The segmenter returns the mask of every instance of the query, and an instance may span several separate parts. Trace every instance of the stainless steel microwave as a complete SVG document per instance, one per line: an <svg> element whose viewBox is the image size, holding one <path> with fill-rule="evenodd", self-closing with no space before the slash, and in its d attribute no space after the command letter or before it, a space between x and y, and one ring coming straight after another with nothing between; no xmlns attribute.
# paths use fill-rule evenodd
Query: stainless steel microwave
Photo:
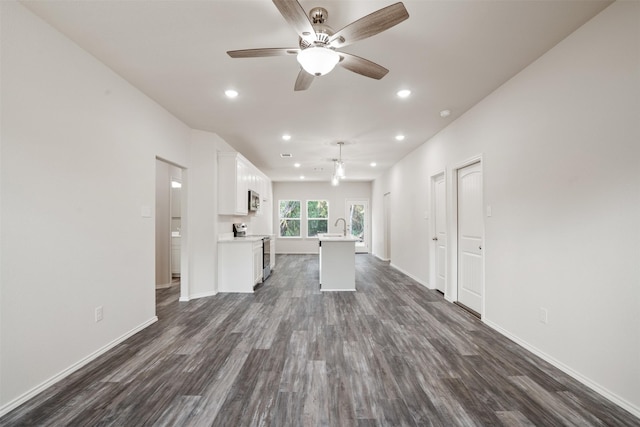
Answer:
<svg viewBox="0 0 640 427"><path fill-rule="evenodd" d="M258 193L252 190L248 190L248 210L251 211L255 212L259 210L260 206L260 197Z"/></svg>

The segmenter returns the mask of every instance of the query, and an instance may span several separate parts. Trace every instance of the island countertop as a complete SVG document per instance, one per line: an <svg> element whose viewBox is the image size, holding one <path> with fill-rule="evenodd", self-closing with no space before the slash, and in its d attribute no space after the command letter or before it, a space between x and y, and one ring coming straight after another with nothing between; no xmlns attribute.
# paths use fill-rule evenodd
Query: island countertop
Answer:
<svg viewBox="0 0 640 427"><path fill-rule="evenodd" d="M343 242L356 242L360 240L361 239L351 236L343 236L342 234L326 233L324 234L318 234L317 236L320 241Z"/></svg>

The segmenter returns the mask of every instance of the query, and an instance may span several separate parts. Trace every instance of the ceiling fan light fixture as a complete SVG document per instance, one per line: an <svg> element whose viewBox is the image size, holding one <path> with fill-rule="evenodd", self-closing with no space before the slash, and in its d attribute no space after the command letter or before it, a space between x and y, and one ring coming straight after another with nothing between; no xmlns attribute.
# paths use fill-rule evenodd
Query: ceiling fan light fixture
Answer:
<svg viewBox="0 0 640 427"><path fill-rule="evenodd" d="M302 67L306 72L315 76L321 76L331 72L340 59L340 55L335 50L320 46L313 46L300 51L297 56L297 60Z"/></svg>

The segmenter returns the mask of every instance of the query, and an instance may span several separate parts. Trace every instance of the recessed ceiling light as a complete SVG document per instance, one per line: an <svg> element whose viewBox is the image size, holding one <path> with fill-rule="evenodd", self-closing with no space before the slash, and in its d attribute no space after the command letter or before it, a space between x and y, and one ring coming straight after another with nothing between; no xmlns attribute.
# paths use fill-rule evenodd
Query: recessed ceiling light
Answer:
<svg viewBox="0 0 640 427"><path fill-rule="evenodd" d="M440 111L440 115L443 119L444 118L448 117L451 113L451 111L447 109Z"/></svg>
<svg viewBox="0 0 640 427"><path fill-rule="evenodd" d="M291 139L291 135L287 134L283 134L285 135L282 135L282 139L286 141L292 140Z"/></svg>
<svg viewBox="0 0 640 427"><path fill-rule="evenodd" d="M299 163L294 163L294 167L297 168L298 168L302 165Z"/></svg>
<svg viewBox="0 0 640 427"><path fill-rule="evenodd" d="M229 98L234 98L238 96L239 94L236 90L230 89L229 89L225 91L225 95Z"/></svg>
<svg viewBox="0 0 640 427"><path fill-rule="evenodd" d="M401 134L399 134L395 136L395 139L398 141L403 141L405 138L405 136Z"/></svg>
<svg viewBox="0 0 640 427"><path fill-rule="evenodd" d="M370 165L372 167L376 167L377 165L377 163L375 162L371 162Z"/></svg>
<svg viewBox="0 0 640 427"><path fill-rule="evenodd" d="M303 176L302 174L300 177L301 180L304 180L305 178L304 174Z"/></svg>
<svg viewBox="0 0 640 427"><path fill-rule="evenodd" d="M397 92L397 96L401 98L407 98L411 93L411 91L407 89L402 89L404 90L400 90Z"/></svg>

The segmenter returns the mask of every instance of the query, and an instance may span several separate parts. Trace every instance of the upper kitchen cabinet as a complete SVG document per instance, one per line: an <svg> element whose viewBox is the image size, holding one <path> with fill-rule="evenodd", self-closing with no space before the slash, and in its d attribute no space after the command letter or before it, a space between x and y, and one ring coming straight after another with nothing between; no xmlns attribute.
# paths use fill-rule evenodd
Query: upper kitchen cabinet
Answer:
<svg viewBox="0 0 640 427"><path fill-rule="evenodd" d="M218 152L218 213L222 215L248 215L249 211L248 206L249 190L256 192L260 195L261 200L266 196L269 185L269 180L264 174L239 153L233 152ZM257 214L261 213L262 209L261 207Z"/></svg>

